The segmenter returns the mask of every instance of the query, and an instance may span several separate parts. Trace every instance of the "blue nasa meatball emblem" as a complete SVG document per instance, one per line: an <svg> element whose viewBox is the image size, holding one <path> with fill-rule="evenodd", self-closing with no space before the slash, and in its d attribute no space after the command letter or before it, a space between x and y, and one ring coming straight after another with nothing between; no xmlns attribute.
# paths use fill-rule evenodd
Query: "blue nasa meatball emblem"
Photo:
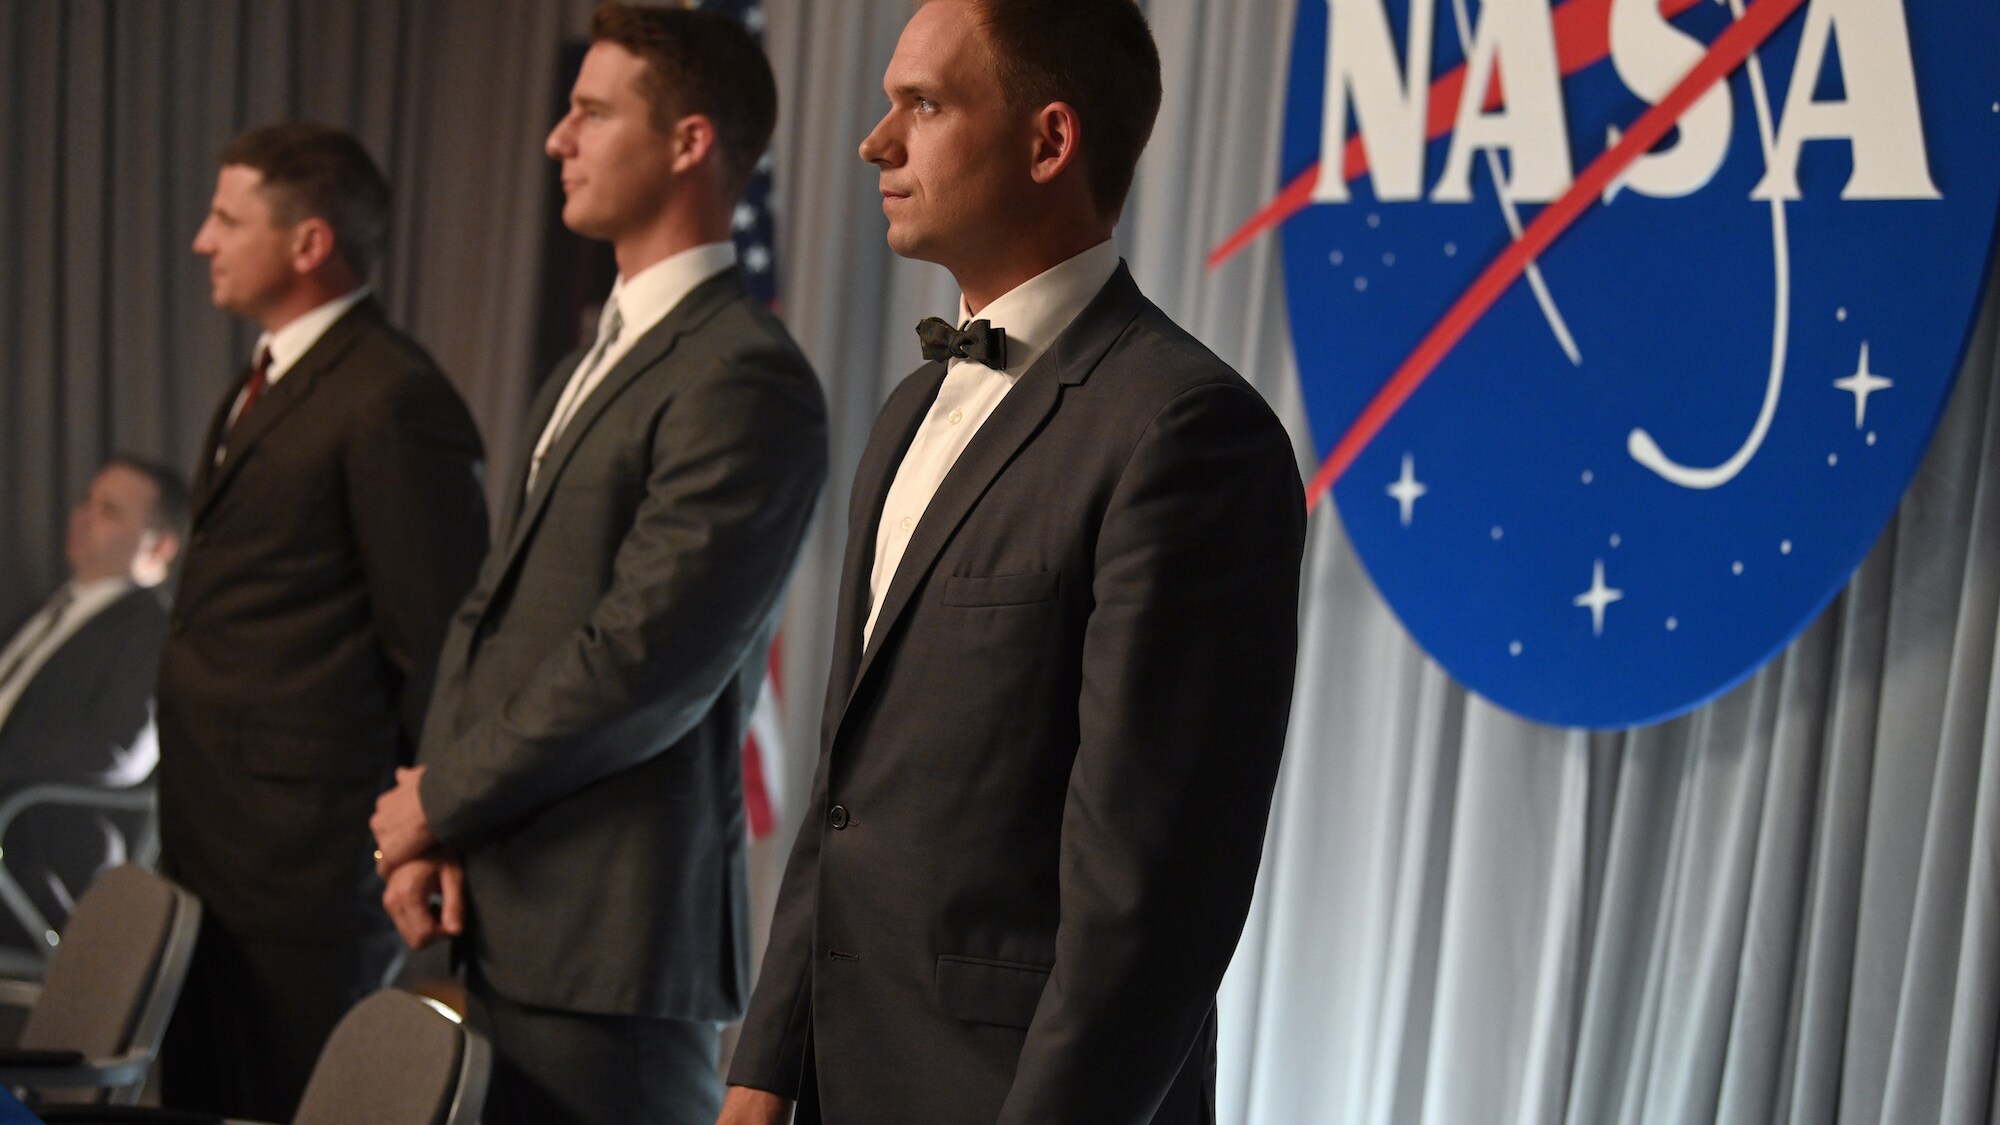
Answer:
<svg viewBox="0 0 2000 1125"><path fill-rule="evenodd" d="M1301 0L1293 48L1280 199L1258 224L1281 226L1292 330L1325 482L1376 585L1418 641L1464 684L1509 709L1545 722L1607 729L1657 721L1699 705L1743 679L1788 643L1837 593L1882 530L1913 475L1947 400L1978 305L2000 206L2000 8L1977 0Z"/></svg>

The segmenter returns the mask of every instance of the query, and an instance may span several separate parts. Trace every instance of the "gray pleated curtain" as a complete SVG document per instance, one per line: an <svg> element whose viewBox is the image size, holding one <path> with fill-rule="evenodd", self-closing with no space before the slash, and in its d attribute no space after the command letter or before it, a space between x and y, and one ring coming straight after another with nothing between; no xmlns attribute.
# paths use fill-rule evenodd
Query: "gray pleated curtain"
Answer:
<svg viewBox="0 0 2000 1125"><path fill-rule="evenodd" d="M0 624L14 620L60 578L64 516L105 454L122 449L189 467L218 397L247 366L255 331L211 308L205 263L189 247L214 190L216 154L242 129L291 117L322 121L354 131L386 170L397 200L394 227L378 290L392 318L423 340L468 399L495 464L513 456L521 412L540 375L532 361L548 162L539 152L553 102L560 43L589 5L438 0L0 0L0 503L13 539L0 556Z"/></svg>
<svg viewBox="0 0 2000 1125"><path fill-rule="evenodd" d="M1292 736L1254 913L1222 996L1221 1120L1242 1125L1662 1125L1687 1122L1993 1122L2000 979L2000 722L1992 707L2000 600L2000 365L1992 300L1939 436L1901 511L1841 598L1778 661L1717 703L1667 725L1609 736L1522 722L1465 693L1422 656L1374 593L1329 507L1316 516ZM184 460L249 338L208 307L201 263L185 250L212 186L212 153L240 126L300 112L354 128L385 161L401 197L384 297L464 387L498 462L510 458L528 390L547 175L539 153L559 40L584 28L587 0L172 0L0 0L0 501L21 531L0 562L0 613L38 597L59 571L60 514L102 452L127 446ZM834 482L795 585L785 629L788 812L795 820L811 766L850 480L875 409L916 360L911 325L956 304L948 276L887 253L873 175L854 149L883 106L879 78L909 7L901 0L769 0L766 26L784 105L777 145L783 314L822 373L832 407ZM1169 79L1166 106L1119 237L1143 289L1257 383L1306 442L1272 239L1210 273L1204 254L1276 191L1277 133L1294 0L1149 0ZM757 850L758 895L767 903L787 840Z"/></svg>

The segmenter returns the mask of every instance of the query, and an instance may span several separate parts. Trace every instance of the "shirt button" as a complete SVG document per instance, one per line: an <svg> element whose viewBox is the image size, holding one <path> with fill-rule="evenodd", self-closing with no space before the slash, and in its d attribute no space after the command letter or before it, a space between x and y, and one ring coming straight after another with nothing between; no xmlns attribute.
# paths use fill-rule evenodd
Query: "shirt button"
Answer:
<svg viewBox="0 0 2000 1125"><path fill-rule="evenodd" d="M843 805L835 804L829 811L829 822L835 830L843 830L849 825L849 812Z"/></svg>
<svg viewBox="0 0 2000 1125"><path fill-rule="evenodd" d="M906 531L911 529L913 525L913 520L909 517L903 517L900 522L901 529Z"/></svg>
<svg viewBox="0 0 2000 1125"><path fill-rule="evenodd" d="M959 410L954 410L949 413L948 418L949 423L955 425L961 422L963 418L963 413Z"/></svg>

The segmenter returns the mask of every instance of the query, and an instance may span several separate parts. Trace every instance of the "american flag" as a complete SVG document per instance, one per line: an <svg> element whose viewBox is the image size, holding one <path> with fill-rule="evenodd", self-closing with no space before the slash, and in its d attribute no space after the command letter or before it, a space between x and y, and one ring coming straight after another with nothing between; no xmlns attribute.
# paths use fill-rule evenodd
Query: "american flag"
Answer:
<svg viewBox="0 0 2000 1125"><path fill-rule="evenodd" d="M777 278L774 255L774 223L770 204L773 184L771 154L767 152L758 164L737 205L732 226L740 261L748 275L753 292L773 308L777 303ZM742 22L761 43L766 18L761 0L690 0L687 6L730 16Z"/></svg>
<svg viewBox="0 0 2000 1125"><path fill-rule="evenodd" d="M784 756L783 731L779 675L780 638L773 643L767 663L767 675L753 712L741 755L746 813L753 840L764 838L776 828L780 812L777 797ZM771 308L777 307L777 277L774 250L774 221L770 204L773 184L771 154L767 152L757 165L736 208L731 226L741 262L753 292ZM729 15L741 21L761 43L765 16L761 0L690 0L687 6Z"/></svg>

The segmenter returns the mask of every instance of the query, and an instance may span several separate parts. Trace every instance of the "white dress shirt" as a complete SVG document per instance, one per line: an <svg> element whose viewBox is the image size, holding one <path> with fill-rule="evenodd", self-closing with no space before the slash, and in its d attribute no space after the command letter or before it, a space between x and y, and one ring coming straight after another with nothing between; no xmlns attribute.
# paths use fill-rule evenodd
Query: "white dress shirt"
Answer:
<svg viewBox="0 0 2000 1125"><path fill-rule="evenodd" d="M272 360L267 377L267 387L274 386L318 341L342 316L371 294L370 287L363 285L296 318L275 332L266 332L259 337L257 351L270 347Z"/></svg>
<svg viewBox="0 0 2000 1125"><path fill-rule="evenodd" d="M365 285L329 301L294 319L276 331L261 333L253 352L252 362L268 348L271 356L271 364L266 376L266 391L276 385L340 318L370 295L371 289ZM231 408L230 421L232 425L242 408L246 385Z"/></svg>
<svg viewBox="0 0 2000 1125"><path fill-rule="evenodd" d="M869 642L880 607L914 531L938 487L981 426L1011 389L1118 270L1119 256L1115 243L1108 239L1010 290L973 316L961 296L959 324L980 318L1005 331L1007 369L1001 372L967 359L952 358L938 394L907 450L888 491L878 529L870 585L871 605L862 644Z"/></svg>
<svg viewBox="0 0 2000 1125"><path fill-rule="evenodd" d="M49 611L56 599L53 595L42 611L31 616L0 653L0 669L13 668L6 681L0 684L0 725L4 725L24 690L50 658L87 623L132 588L132 583L124 578L115 577L84 583L73 581L69 584L70 599L61 610L52 627L48 627Z"/></svg>
<svg viewBox="0 0 2000 1125"><path fill-rule="evenodd" d="M533 448L527 487L532 490L540 462L592 392L648 331L655 327L697 286L735 265L738 256L734 242L723 241L697 246L670 256L629 278L620 277L608 296L600 316L599 339L603 334L615 307L622 319L622 327L616 340L593 359L588 355L572 374L555 409Z"/></svg>

